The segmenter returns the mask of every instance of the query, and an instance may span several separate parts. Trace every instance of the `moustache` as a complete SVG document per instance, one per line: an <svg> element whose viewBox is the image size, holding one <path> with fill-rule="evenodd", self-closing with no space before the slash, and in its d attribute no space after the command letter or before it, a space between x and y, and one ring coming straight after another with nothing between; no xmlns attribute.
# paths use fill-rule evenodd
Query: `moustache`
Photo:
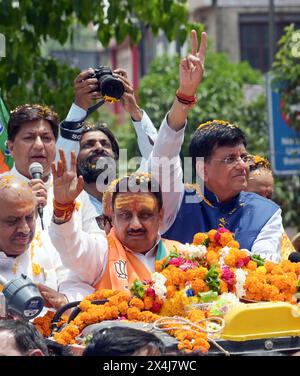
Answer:
<svg viewBox="0 0 300 376"><path fill-rule="evenodd" d="M87 157L86 162L91 163L92 163L93 159L96 158L106 157L110 157L110 156L106 151L102 151L100 152L94 152L90 155Z"/></svg>
<svg viewBox="0 0 300 376"><path fill-rule="evenodd" d="M128 236L129 235L137 235L141 234L141 235L146 233L146 231L144 230L131 230L133 229L127 231Z"/></svg>

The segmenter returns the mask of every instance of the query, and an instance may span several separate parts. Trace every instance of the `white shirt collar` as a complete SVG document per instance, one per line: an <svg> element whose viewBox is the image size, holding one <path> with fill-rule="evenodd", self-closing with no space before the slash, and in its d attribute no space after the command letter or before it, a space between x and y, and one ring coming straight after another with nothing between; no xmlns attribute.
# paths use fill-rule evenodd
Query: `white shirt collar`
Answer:
<svg viewBox="0 0 300 376"><path fill-rule="evenodd" d="M31 181L29 179L23 175L17 170L15 166L6 174L11 174L18 178L27 182ZM51 174L50 174L48 178L47 182L45 182L45 185L47 190L51 188L49 187L52 187L53 183L53 178Z"/></svg>

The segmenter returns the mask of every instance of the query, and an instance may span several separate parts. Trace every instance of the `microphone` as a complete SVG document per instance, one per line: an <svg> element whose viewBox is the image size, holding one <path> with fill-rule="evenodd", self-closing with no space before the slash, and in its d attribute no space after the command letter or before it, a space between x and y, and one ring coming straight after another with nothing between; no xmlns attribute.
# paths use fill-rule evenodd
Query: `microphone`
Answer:
<svg viewBox="0 0 300 376"><path fill-rule="evenodd" d="M288 256L288 260L292 262L300 262L300 253L298 252L293 252Z"/></svg>
<svg viewBox="0 0 300 376"><path fill-rule="evenodd" d="M42 179L43 175L43 167L40 163L36 162L33 162L29 167L29 174L32 179ZM38 213L41 220L42 229L44 230L43 217L43 208L40 204L38 207Z"/></svg>

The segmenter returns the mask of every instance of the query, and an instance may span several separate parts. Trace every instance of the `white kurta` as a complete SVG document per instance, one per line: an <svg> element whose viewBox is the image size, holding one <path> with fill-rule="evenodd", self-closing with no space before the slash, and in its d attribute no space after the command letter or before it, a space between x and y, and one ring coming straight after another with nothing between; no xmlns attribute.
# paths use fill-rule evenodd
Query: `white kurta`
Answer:
<svg viewBox="0 0 300 376"><path fill-rule="evenodd" d="M18 277L23 274L30 278L35 283L41 283L67 296L69 301L82 300L84 296L93 293L94 289L87 284L82 282L76 275L62 265L61 259L57 251L49 240L49 236L47 232L38 230L34 239L27 250L22 254L17 257L9 257L4 252L0 252L0 275L9 281ZM4 286L1 286L0 291Z"/></svg>

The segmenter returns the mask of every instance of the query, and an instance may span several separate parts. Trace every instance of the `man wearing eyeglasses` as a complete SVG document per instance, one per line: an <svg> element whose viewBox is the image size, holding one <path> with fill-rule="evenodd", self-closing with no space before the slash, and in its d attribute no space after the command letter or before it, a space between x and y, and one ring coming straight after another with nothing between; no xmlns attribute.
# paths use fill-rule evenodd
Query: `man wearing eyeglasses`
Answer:
<svg viewBox="0 0 300 376"><path fill-rule="evenodd" d="M191 242L195 233L224 227L233 232L241 247L270 260L277 262L280 258L280 242L284 231L282 224L281 209L273 202L253 193L246 192L249 157L246 150L246 141L243 132L236 126L227 122L216 120L200 125L193 135L189 149L193 167L196 171L197 177L201 177L204 183L203 189L196 185L186 187L183 183L182 169L179 154L181 146L183 142L187 116L197 99L195 93L203 78L206 43L206 36L203 32L199 51L196 31L192 31L192 53L181 62L179 86L175 99L170 111L162 123L152 152L149 159L149 171L159 182L162 188L165 215L160 231L164 238L185 242ZM166 185L164 181L166 176L172 176L171 185Z"/></svg>

